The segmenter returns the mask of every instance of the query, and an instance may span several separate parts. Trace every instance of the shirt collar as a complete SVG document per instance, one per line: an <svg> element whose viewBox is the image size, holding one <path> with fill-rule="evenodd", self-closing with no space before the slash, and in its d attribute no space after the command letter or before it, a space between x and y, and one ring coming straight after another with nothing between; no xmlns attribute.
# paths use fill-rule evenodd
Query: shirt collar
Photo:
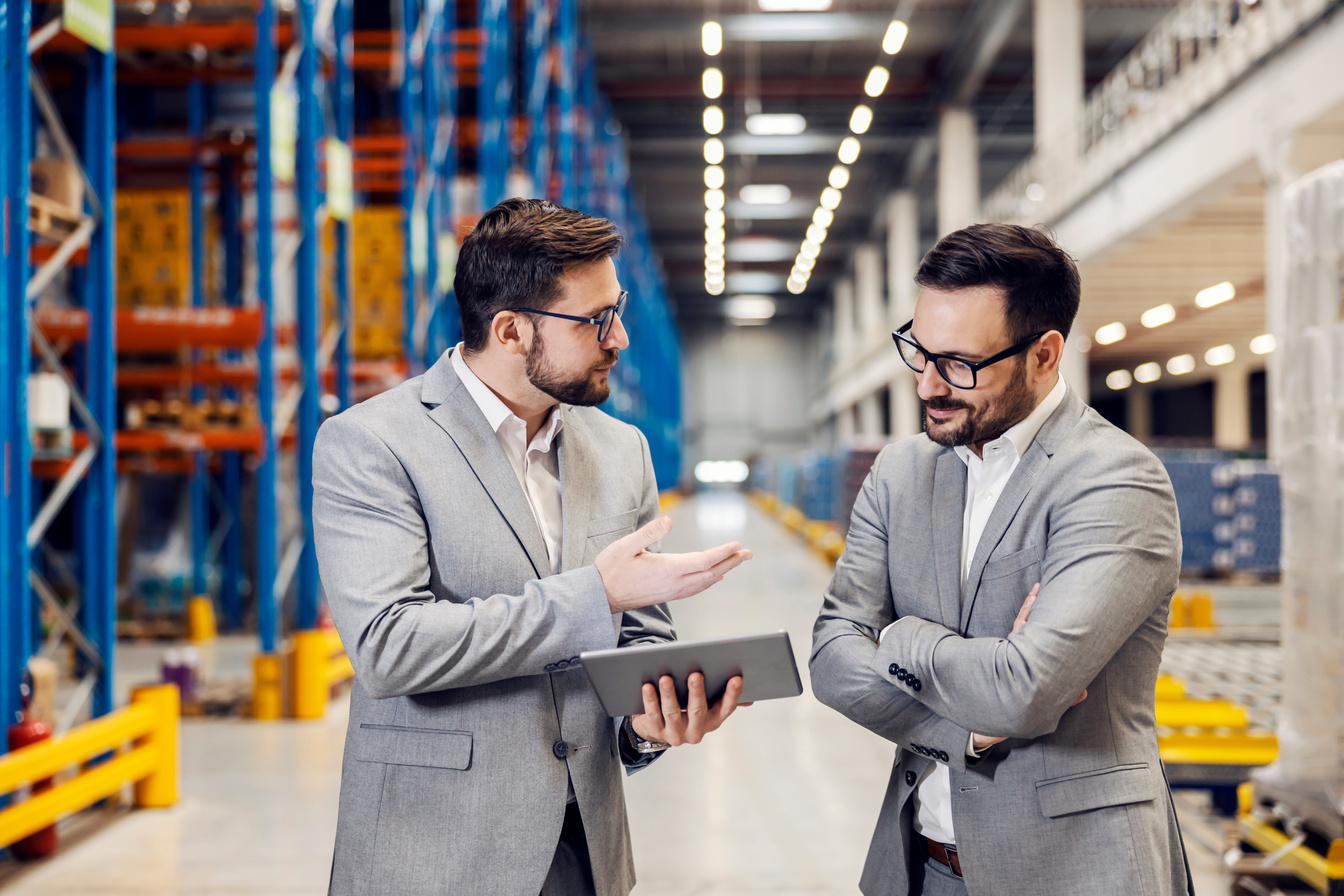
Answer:
<svg viewBox="0 0 1344 896"><path fill-rule="evenodd" d="M463 356L463 343L459 343L451 354L451 362L454 370L485 417L492 430L497 434L508 425L519 429L525 436L526 424L510 410L503 402L467 365ZM553 441L563 427L563 415L560 410L561 406L557 405L549 416L548 425L534 437L532 446L544 452L550 450Z"/></svg>
<svg viewBox="0 0 1344 896"><path fill-rule="evenodd" d="M1002 449L1012 448L1018 458L1024 456L1041 428L1062 402L1068 389L1062 376L1057 376L1056 384L1043 400L1039 403L1027 417L1007 430L997 439L986 443L985 449L992 449L997 446ZM972 458L978 460L968 446L956 446L954 449L963 462L969 465Z"/></svg>

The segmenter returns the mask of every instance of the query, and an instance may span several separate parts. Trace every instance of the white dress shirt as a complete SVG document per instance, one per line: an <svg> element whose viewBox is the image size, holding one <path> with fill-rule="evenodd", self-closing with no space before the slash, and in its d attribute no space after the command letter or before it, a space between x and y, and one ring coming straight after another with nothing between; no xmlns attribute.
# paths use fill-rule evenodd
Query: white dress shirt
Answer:
<svg viewBox="0 0 1344 896"><path fill-rule="evenodd" d="M553 573L560 571L563 530L562 499L556 438L563 426L563 416L558 406L552 410L547 423L528 444L525 421L513 414L497 395L476 376L463 359L463 344L459 343L450 358L453 368L486 418L517 478L541 532Z"/></svg>
<svg viewBox="0 0 1344 896"><path fill-rule="evenodd" d="M1026 418L1008 429L1001 437L984 445L980 457L963 445L953 449L967 467L966 497L963 518L961 582L964 589L971 564L987 522L1004 488L1043 424L1057 408L1065 396L1066 388L1063 378L1057 378L1055 386ZM955 844L951 805L950 773L946 764L935 762L926 771L913 795L915 830L927 838L946 844ZM966 754L975 755L968 742Z"/></svg>

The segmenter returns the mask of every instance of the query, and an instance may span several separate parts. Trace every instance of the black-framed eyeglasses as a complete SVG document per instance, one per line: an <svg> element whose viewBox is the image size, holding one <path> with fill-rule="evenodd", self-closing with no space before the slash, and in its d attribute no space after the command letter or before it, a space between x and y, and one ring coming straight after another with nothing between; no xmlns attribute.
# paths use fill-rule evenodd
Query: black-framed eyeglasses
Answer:
<svg viewBox="0 0 1344 896"><path fill-rule="evenodd" d="M629 294L627 290L621 290L616 303L606 309L597 317L592 318L526 308L505 309L517 313L536 314L590 324L598 326L598 343L604 342L610 333L616 318L621 317L628 301Z"/></svg>
<svg viewBox="0 0 1344 896"><path fill-rule="evenodd" d="M969 361L950 355L942 355L930 352L905 335L913 326L913 319L891 335L904 362L914 371L922 374L931 361L947 384L956 388L967 390L975 388L979 370L1025 351L1046 333L1042 332L1031 336L996 354L977 362Z"/></svg>

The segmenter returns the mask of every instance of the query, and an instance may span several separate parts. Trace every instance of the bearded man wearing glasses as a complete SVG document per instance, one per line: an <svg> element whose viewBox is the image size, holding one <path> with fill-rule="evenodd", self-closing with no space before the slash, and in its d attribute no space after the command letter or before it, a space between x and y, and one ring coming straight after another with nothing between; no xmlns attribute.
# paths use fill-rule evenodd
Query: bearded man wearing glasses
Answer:
<svg viewBox="0 0 1344 896"><path fill-rule="evenodd" d="M920 262L915 317L893 335L904 362L917 374L926 432L891 444L879 455L855 503L847 540L814 629L810 680L818 699L899 746L860 886L865 896L1037 896L1041 894L1174 896L1191 892L1188 866L1158 748L1154 716L1155 685L1181 553L1176 503L1165 469L1150 451L1096 414L1059 376L1060 359L1081 298L1076 264L1044 232L1012 225L976 225L943 237Z"/></svg>
<svg viewBox="0 0 1344 896"><path fill-rule="evenodd" d="M675 637L665 603L701 592L751 556L736 543L680 556L649 551L672 527L662 516L648 445L640 431L595 409L609 396L609 374L629 341L621 318L627 299L612 261L623 239L612 222L538 200L510 199L487 212L463 243L454 280L464 339L425 373L326 422L318 432L314 463L314 529L322 580L332 615L355 666L330 893L411 896L626 896L635 882L620 771L643 768L666 747L698 742L735 711L742 681L734 677L720 701L708 706L702 678L692 674L684 712L670 678L644 686L645 712L612 724L578 660L582 651L666 641Z"/></svg>

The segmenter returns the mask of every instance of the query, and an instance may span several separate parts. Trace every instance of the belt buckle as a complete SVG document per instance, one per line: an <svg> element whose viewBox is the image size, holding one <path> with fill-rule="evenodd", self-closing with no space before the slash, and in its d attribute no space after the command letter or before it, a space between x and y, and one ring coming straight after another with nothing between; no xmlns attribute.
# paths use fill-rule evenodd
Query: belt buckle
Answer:
<svg viewBox="0 0 1344 896"><path fill-rule="evenodd" d="M959 878L964 878L959 868L960 863L957 849L955 845L941 844L948 857L948 862L947 866L954 875Z"/></svg>

